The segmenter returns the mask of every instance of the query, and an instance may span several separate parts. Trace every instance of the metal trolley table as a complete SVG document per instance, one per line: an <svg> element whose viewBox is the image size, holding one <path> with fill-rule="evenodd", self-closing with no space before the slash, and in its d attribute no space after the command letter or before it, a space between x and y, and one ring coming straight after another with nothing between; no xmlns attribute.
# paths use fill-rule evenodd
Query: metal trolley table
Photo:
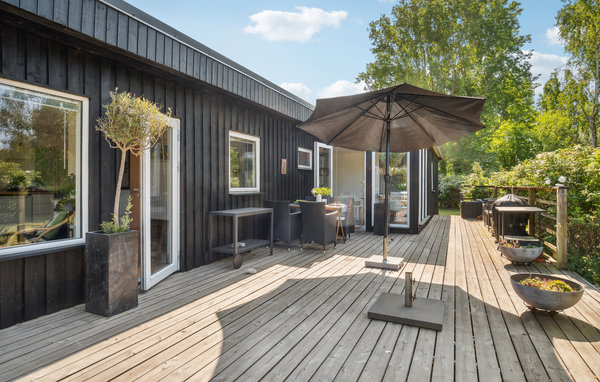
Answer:
<svg viewBox="0 0 600 382"><path fill-rule="evenodd" d="M224 253L233 255L233 267L237 269L241 267L243 261L241 253L247 252L260 247L269 246L271 256L273 253L273 208L268 208L249 207L247 208L231 209L227 210L209 211L209 257L214 252ZM239 245L238 234L239 218L251 216L261 215L264 214L270 214L269 235L269 240L253 239L245 239L243 247ZM213 237L213 221L216 216L232 217L232 225L233 243L226 244L221 246L213 247L212 241Z"/></svg>

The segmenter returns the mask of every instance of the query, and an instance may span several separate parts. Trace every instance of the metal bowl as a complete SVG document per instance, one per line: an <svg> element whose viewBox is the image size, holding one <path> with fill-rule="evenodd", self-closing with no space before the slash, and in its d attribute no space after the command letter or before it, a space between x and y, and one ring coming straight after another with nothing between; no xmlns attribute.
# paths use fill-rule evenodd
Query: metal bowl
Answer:
<svg viewBox="0 0 600 382"><path fill-rule="evenodd" d="M554 312L566 309L576 304L581 298L583 294L583 287L579 284L570 280L565 279L549 275L524 273L511 275L511 283L513 288L519 297L529 306L538 309ZM520 284L520 281L529 277L537 277L544 279L555 280L559 280L564 282L573 288L573 292L560 292L548 291Z"/></svg>
<svg viewBox="0 0 600 382"><path fill-rule="evenodd" d="M530 263L541 255L543 248L541 245L534 248L518 248L508 247L500 245L499 249L502 254L511 261L515 263Z"/></svg>

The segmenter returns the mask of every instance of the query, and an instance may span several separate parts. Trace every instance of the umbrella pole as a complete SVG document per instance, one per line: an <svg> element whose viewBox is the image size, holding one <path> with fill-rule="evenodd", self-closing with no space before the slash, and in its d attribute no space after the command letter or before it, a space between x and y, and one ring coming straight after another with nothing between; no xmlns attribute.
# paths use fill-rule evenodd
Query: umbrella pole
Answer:
<svg viewBox="0 0 600 382"><path fill-rule="evenodd" d="M390 174L390 147L391 125L391 120L390 116L391 112L391 104L392 100L389 94L386 98L386 116L385 120L386 138L386 173L384 177L385 182L384 215L384 221L383 250L383 256L372 256L365 261L365 266L396 271L399 270L403 262L402 258L395 257L388 260L388 243L390 219L389 212L389 198L391 177Z"/></svg>
<svg viewBox="0 0 600 382"><path fill-rule="evenodd" d="M384 226L383 249L383 262L386 264L388 256L388 248L389 226L389 188L391 177L389 172L390 152L390 136L391 132L390 121L388 118L385 122L386 124L386 173L384 177L385 183L385 188L384 209L385 213L384 218ZM389 104L388 107L389 110Z"/></svg>

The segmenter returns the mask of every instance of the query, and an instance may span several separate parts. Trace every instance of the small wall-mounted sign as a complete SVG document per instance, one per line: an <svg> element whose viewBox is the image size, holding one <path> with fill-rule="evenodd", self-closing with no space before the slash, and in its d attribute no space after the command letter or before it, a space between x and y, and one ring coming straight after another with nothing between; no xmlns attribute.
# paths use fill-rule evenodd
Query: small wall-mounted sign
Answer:
<svg viewBox="0 0 600 382"><path fill-rule="evenodd" d="M281 160L281 173L282 175L286 175L287 173L287 159L283 158Z"/></svg>

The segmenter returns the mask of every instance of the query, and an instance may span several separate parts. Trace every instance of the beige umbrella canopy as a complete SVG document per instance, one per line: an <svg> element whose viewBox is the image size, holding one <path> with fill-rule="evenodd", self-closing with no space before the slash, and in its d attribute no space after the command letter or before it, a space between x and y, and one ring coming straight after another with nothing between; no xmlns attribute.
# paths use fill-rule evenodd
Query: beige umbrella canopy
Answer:
<svg viewBox="0 0 600 382"><path fill-rule="evenodd" d="M387 241L389 229L389 152L406 152L440 145L486 127L479 121L485 99L472 97L454 96L438 93L404 83L402 84L361 94L317 100L316 108L310 118L298 127L311 134L327 144L355 150L386 152L385 201L384 261L387 261Z"/></svg>

